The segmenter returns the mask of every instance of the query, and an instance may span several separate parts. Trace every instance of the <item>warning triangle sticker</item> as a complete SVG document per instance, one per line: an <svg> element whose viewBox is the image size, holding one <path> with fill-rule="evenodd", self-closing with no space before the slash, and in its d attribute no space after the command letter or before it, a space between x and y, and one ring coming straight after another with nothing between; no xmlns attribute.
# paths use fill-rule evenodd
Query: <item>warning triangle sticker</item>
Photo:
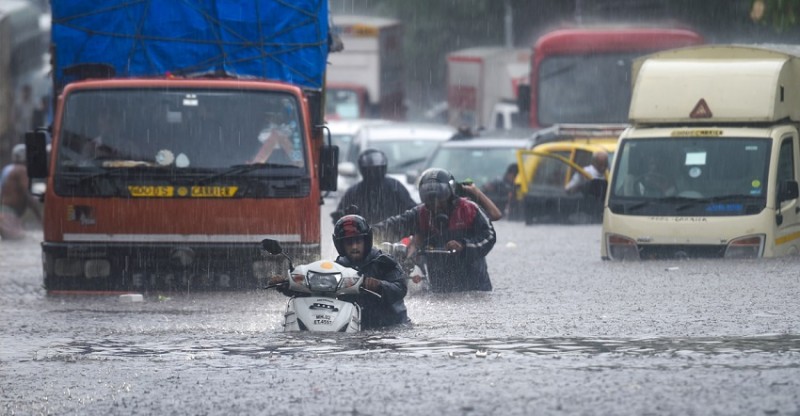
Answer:
<svg viewBox="0 0 800 416"><path fill-rule="evenodd" d="M712 113L709 108L705 100L702 97L697 103L693 109L690 114L690 118L712 118Z"/></svg>

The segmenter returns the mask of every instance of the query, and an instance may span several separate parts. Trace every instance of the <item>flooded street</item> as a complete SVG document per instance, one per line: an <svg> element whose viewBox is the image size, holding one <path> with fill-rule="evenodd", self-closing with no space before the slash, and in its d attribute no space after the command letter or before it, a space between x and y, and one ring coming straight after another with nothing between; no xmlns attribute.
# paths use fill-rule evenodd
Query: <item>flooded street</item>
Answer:
<svg viewBox="0 0 800 416"><path fill-rule="evenodd" d="M748 261L686 261L623 263L601 262L599 252L600 226L534 226L502 221L495 224L499 240L487 260L495 290L489 293L429 294L412 288L406 302L414 326L385 331L328 335L284 334L280 325L286 298L275 292L179 294L147 298L141 303L124 303L113 297L47 297L42 287L38 233L32 232L26 243L0 243L0 413L5 414L365 414L369 415L442 414L744 414L779 415L800 413L800 260L796 258ZM333 254L329 216L332 201L327 202L322 215L325 253Z"/></svg>

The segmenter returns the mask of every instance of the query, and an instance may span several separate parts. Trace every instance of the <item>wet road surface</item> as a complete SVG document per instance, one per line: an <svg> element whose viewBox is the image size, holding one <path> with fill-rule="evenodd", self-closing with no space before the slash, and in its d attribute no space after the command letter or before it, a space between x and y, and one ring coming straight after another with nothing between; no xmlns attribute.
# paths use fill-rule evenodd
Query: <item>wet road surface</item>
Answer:
<svg viewBox="0 0 800 416"><path fill-rule="evenodd" d="M413 326L353 335L285 334L279 331L286 298L274 292L179 294L147 298L141 303L123 303L114 297L84 298L46 297L41 285L39 234L33 231L26 242L0 244L0 414L343 414L375 415L436 414L459 415L570 414L800 414L800 259L610 263L599 259L600 226L529 226L501 221L495 224L499 241L487 260L495 289L492 293L430 294L413 288L406 300ZM323 212L323 236L331 235L328 217ZM332 254L332 246L326 237L323 252Z"/></svg>

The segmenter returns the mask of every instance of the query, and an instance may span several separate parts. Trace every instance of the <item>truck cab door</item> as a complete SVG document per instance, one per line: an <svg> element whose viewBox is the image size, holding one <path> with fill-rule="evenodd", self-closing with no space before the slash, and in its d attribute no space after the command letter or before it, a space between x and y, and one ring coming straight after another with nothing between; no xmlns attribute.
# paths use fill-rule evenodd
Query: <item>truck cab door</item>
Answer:
<svg viewBox="0 0 800 416"><path fill-rule="evenodd" d="M798 169L799 157L798 135L796 131L784 136L781 140L777 164L776 215L776 224L775 245L776 255L800 254L800 204L797 193L797 188L800 181L800 170Z"/></svg>

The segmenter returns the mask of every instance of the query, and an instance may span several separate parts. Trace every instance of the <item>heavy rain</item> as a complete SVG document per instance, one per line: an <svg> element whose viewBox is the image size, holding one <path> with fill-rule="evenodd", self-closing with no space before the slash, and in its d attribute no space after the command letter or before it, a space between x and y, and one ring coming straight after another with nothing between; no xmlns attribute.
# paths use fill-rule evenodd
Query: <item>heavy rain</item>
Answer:
<svg viewBox="0 0 800 416"><path fill-rule="evenodd" d="M272 289L235 289L221 284L229 274L214 269L215 286L192 286L163 273L149 280L124 280L110 291L96 291L103 266L86 278L90 290L69 291L44 276L53 271L58 251L44 252L59 226L76 236L90 227L104 227L102 208L88 211L89 202L71 202L74 220L38 220L34 206L21 216L15 238L0 239L0 414L333 414L367 415L692 414L800 415L800 257L788 253L760 258L707 258L693 255L686 243L650 260L603 260L619 253L603 247L605 226L594 212L536 218L528 211L503 210L504 218L492 222L497 239L486 260L493 290L439 293L409 279L405 303L411 323L353 333L283 332L288 297ZM375 131L409 122L452 124L447 136L463 132L464 113L448 116L447 53L508 42L529 50L535 40L558 22L600 19L650 22L663 18L696 31L708 43L796 43L800 29L774 9L774 1L713 2L693 8L689 2L648 1L502 2L404 2L347 0L330 2L331 17L362 14L395 19L404 27L405 57L404 120L361 122ZM238 154L220 147L211 151L234 160L221 162L190 147L177 148L177 139L141 142L141 158L97 159L80 184L53 182L54 175L74 174L94 161L89 157L68 165L51 164L49 198L71 191L70 200L110 200L125 194L119 178L135 175L137 188L111 208L122 218L127 204L162 220L177 212L152 192L174 192L175 201L203 200L203 210L190 212L190 202L180 207L196 218L174 219L182 228L220 214L223 224L266 224L240 234L292 236L301 241L308 229L319 234L317 255L288 237L283 246L296 264L337 257L332 219L347 188L360 181L352 154L359 155L355 133L340 143L339 190L307 193L321 198L262 212L252 206L218 209L220 200L247 190L248 198L270 200L299 187L289 177L315 164L282 164L281 186L251 186L264 178L247 166L276 168L267 159L237 166ZM509 162L486 152L466 161L463 152L450 170L470 171L476 184L501 176ZM179 88L168 89L183 106L170 106L161 128L175 132L208 102ZM250 252L255 253L254 272L269 274L255 263L288 266L287 260L260 251L259 237L242 252L218 252L250 267ZM92 247L134 259L141 246L112 251L123 243L116 237L137 231L104 228ZM177 226L172 234L158 229L169 222L141 219L145 236L203 235L219 245L229 241L203 228L195 234ZM714 152L702 155L694 143L689 153L681 155L694 179L713 172ZM716 201L714 213L677 217L698 227L743 205L759 203L741 199ZM404 177L419 175L425 163L395 169L389 144L389 175L403 182L417 202L419 189ZM12 122L2 139L2 164L11 163L16 131ZM38 2L7 1L33 7L49 38L49 6ZM227 110L240 132L247 132L247 104ZM0 86L15 89L34 80L29 72ZM188 262L204 254L194 246L173 258ZM141 112L126 131L145 131L146 113ZM482 161L493 161L495 172L483 179L478 172ZM33 95L47 102L49 86L34 84ZM447 36L436 37L433 24L447 18ZM554 145L525 133L524 146ZM631 212L654 201L636 199L620 212ZM337 118L353 114L352 102L341 103ZM200 180L201 185L180 196L181 184ZM800 3L787 1L784 13L800 13ZM489 130L473 138L508 139ZM779 222L790 224L797 217L786 211ZM106 96L99 110L120 102ZM2 29L0 47L14 38ZM459 144L445 139L436 151ZM759 197L753 180L747 198ZM570 113L550 109L547 118ZM246 178L231 187L231 175ZM74 154L60 148L59 160ZM4 24L5 6L0 4L0 24ZM581 63L562 61L562 70ZM173 169L163 175L148 173L159 169ZM664 215L654 207L648 218ZM299 225L306 215L314 226ZM34 76L51 76L36 67ZM615 124L613 143L622 130ZM336 121L328 107L329 125ZM111 259L111 271L121 262Z"/></svg>

